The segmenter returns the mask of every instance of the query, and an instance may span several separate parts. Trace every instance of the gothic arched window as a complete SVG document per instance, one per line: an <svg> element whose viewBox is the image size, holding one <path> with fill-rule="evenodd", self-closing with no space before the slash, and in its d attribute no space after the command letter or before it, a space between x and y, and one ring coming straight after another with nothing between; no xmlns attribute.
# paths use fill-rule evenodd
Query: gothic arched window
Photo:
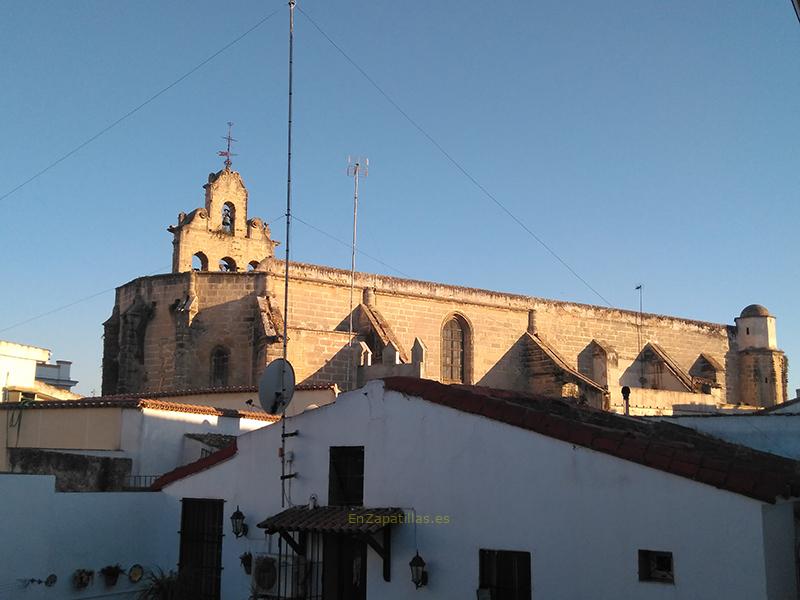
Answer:
<svg viewBox="0 0 800 600"><path fill-rule="evenodd" d="M442 330L441 345L441 380L445 383L466 383L467 377L466 361L467 363L468 326L465 320L457 314L446 320Z"/></svg>
<svg viewBox="0 0 800 600"><path fill-rule="evenodd" d="M230 351L226 348L221 346L216 346L211 353L211 370L210 383L211 387L227 387L228 383L230 355Z"/></svg>

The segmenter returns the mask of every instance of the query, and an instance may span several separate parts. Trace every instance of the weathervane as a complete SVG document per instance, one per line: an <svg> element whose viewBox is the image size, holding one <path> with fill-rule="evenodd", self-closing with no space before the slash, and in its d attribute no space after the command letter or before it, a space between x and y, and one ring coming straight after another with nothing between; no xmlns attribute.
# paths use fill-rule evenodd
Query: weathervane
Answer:
<svg viewBox="0 0 800 600"><path fill-rule="evenodd" d="M218 151L218 155L226 158L225 162L224 162L226 170L230 170L231 164L232 164L231 159L232 156L237 156L237 154L231 152L231 148L232 142L239 141L231 137L231 130L234 123L228 122L228 135L221 138L227 140L227 150L222 151Z"/></svg>

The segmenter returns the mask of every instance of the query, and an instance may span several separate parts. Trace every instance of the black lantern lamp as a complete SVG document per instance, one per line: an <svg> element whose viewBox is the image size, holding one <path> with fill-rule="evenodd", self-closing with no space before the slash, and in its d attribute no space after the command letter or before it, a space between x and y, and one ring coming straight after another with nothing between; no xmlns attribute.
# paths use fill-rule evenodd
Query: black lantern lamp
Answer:
<svg viewBox="0 0 800 600"><path fill-rule="evenodd" d="M410 566L412 577L412 581L417 589L428 584L428 574L425 569L425 562L417 551L415 555L411 560L409 564Z"/></svg>
<svg viewBox="0 0 800 600"><path fill-rule="evenodd" d="M238 504L236 510L230 517L232 526L232 530L235 537L239 538L246 535L248 531L248 525L244 522L245 518L244 514L240 510Z"/></svg>

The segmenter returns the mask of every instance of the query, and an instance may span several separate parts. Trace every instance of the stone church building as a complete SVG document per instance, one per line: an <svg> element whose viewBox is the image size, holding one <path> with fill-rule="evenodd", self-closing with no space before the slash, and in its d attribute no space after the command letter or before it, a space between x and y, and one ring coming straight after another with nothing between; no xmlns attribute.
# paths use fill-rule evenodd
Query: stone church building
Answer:
<svg viewBox="0 0 800 600"><path fill-rule="evenodd" d="M623 386L630 388L630 414L665 414L733 405L770 406L787 400L787 359L776 343L775 317L760 305L747 306L731 325L685 319L365 273L356 273L352 341L349 333L350 303L350 271L317 265L289 263L290 287L288 314L288 354L300 384L337 384L345 390L386 375L405 375L576 399L604 409L623 411ZM261 219L248 216L248 192L239 174L228 167L207 177L204 207L178 215L178 223L167 228L173 235L173 273L138 278L118 288L112 315L105 323L102 394L135 393L256 385L265 364L282 355L284 263L276 255L269 228Z"/></svg>

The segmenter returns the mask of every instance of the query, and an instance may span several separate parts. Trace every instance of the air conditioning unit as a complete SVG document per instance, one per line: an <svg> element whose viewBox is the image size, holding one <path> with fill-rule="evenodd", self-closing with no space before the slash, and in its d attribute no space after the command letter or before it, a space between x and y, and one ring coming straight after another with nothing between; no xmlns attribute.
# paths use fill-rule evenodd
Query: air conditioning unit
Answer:
<svg viewBox="0 0 800 600"><path fill-rule="evenodd" d="M254 598L266 600L302 600L306 595L310 564L304 557L293 555L289 556L263 553L254 554L254 561L252 575L252 589Z"/></svg>

